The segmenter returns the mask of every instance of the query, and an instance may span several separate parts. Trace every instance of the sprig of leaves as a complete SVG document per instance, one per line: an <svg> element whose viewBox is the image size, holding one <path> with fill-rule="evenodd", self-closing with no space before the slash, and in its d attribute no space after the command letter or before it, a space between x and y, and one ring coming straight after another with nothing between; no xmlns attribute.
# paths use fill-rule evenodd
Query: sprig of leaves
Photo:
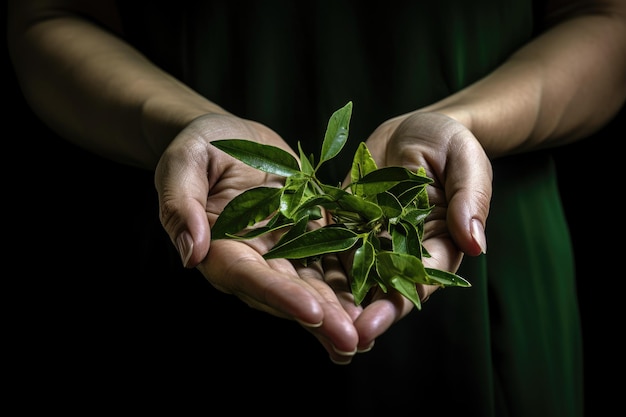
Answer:
<svg viewBox="0 0 626 417"><path fill-rule="evenodd" d="M282 188L258 187L246 190L228 203L212 228L212 239L249 239L281 229L287 230L269 251L263 255L265 259L280 258L299 260L305 264L327 254L354 250L354 255L350 276L351 290L356 305L361 304L371 289L378 285L385 293L391 288L397 290L421 309L421 304L415 284L468 287L470 283L455 273L425 267L421 259L430 256L422 242L425 221L433 208L429 202L426 187L433 182L421 167L416 173L398 165L378 168L365 143L361 143L355 153L351 169L351 183L345 188L322 183L316 175L321 166L339 154L347 141L352 110L352 102L348 102L345 106L334 112L329 120L318 163L312 156L306 156L298 142L300 162L289 153L279 148L241 139L232 139L213 141L214 146L243 162L261 171L285 177L285 184ZM308 222L323 217L323 210L331 215L334 223L314 230L307 230Z"/></svg>

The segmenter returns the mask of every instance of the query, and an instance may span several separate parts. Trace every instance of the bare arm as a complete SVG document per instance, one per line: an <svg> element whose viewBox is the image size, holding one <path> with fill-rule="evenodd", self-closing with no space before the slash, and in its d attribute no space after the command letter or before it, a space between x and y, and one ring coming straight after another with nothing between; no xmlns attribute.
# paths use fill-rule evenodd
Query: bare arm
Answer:
<svg viewBox="0 0 626 417"><path fill-rule="evenodd" d="M384 122L366 141L378 165L402 165L414 169L423 166L435 182L429 190L429 200L435 208L425 227L424 244L432 256L424 260L428 266L446 270L456 270L463 256L486 253L487 245L484 230L490 208L493 174L490 160L502 156L556 146L583 138L601 127L619 111L626 97L626 3L622 0L590 1L566 1L568 8L554 7L550 16L553 26L512 55L504 64L472 85L434 104ZM367 345L412 308L406 299L394 298L392 293L373 300L355 322L361 343ZM425 287L424 299L433 290Z"/></svg>
<svg viewBox="0 0 626 417"><path fill-rule="evenodd" d="M229 200L245 190L258 186L276 186L280 179L264 175L209 145L211 140L238 137L289 148L279 135L261 124L235 117L158 68L114 34L119 28L114 2L105 0L75 1L34 1L10 0L9 5L9 47L26 99L41 119L67 139L91 151L113 160L155 171L155 184L159 197L159 214L161 222L180 254L184 266L197 268L215 288L238 297L251 307L282 318L295 320L316 337L334 362L348 363L356 352L359 339L351 317L345 310L317 267L297 267L287 260L266 261L260 254L275 243L272 236L251 243L224 239L211 242L210 227Z"/></svg>
<svg viewBox="0 0 626 417"><path fill-rule="evenodd" d="M472 131L491 158L536 149L556 146L584 138L603 126L619 111L626 97L626 2L619 0L591 1L565 2L567 9L556 4L548 18L554 20L553 26L514 54L498 69L472 85L445 99L422 110L442 112L460 121Z"/></svg>
<svg viewBox="0 0 626 417"><path fill-rule="evenodd" d="M23 2L9 0L9 6L8 36L10 54L26 98L38 116L65 138L91 151L119 162L153 170L164 149L179 131L192 120L200 115L214 113L226 114L225 110L212 103L155 66L142 55L114 34L120 28L114 1L60 1L48 0Z"/></svg>

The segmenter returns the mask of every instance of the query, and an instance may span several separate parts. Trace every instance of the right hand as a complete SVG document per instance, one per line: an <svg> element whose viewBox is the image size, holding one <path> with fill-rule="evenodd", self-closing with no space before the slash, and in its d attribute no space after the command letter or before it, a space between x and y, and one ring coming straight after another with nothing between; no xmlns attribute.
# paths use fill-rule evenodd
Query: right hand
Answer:
<svg viewBox="0 0 626 417"><path fill-rule="evenodd" d="M387 121L379 126L365 142L378 166L404 166L414 171L422 166L434 183L428 187L429 201L435 208L425 223L423 242L431 256L423 259L426 266L456 273L464 255L476 256L486 250L484 230L488 214L492 192L492 168L491 163L478 140L468 128L460 122L442 113L416 111ZM353 312L352 316L360 337L360 349L373 345L374 340L411 311L414 307L413 303L394 290L384 293L376 288L361 312ZM349 294L342 280L336 281L333 274L329 273L327 279L344 302L346 311L351 311ZM422 301L426 301L440 286L417 284L417 291Z"/></svg>
<svg viewBox="0 0 626 417"><path fill-rule="evenodd" d="M321 265L314 264L304 267L285 259L266 260L261 256L274 245L277 237L270 234L244 241L225 239L211 241L211 227L227 203L243 191L258 186L281 187L284 179L264 173L239 161L211 145L211 141L221 139L245 139L282 148L296 156L286 143L272 130L258 123L228 115L206 115L196 119L178 134L162 155L156 169L155 185L158 192L161 222L181 255L186 268L196 267L213 286L222 292L235 295L251 307L279 317L298 321L320 341L334 362L347 363L357 350L358 335L350 317L341 304L332 288L324 280Z"/></svg>

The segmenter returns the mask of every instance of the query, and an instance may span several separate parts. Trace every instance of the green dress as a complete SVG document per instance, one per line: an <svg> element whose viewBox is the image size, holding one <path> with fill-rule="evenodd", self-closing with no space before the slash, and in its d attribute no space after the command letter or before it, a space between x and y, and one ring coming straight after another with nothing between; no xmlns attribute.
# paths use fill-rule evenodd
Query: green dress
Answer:
<svg viewBox="0 0 626 417"><path fill-rule="evenodd" d="M294 400L311 411L346 410L354 415L413 411L414 415L513 416L581 416L583 411L582 346L572 247L558 191L554 163L546 151L494 160L493 201L487 227L488 255L465 258L459 272L474 285L469 289L449 288L436 292L420 311L415 310L378 339L372 352L357 355L350 366L334 366L314 339L295 324L251 310L234 297L216 292L194 271L181 271L176 253L170 253L170 269L189 280L184 284L168 282L169 298L154 309L169 308L160 331L174 333L181 350L161 355L185 362L188 369L220 382L221 390L211 392L217 399L236 391L243 402L234 406L280 413ZM340 158L324 172L325 180L336 182L344 177L355 149L381 122L449 95L488 73L537 32L538 2L481 0L404 1L370 5L351 0L306 2L290 1L238 2L223 1L181 2L120 2L128 39L150 58L212 100L236 114L265 123L294 145L300 140L306 152L317 154L329 115L350 100L354 104L349 141ZM148 250L145 258L150 263L162 261ZM215 366L222 361L229 364L227 371ZM172 245L164 238L159 245Z"/></svg>

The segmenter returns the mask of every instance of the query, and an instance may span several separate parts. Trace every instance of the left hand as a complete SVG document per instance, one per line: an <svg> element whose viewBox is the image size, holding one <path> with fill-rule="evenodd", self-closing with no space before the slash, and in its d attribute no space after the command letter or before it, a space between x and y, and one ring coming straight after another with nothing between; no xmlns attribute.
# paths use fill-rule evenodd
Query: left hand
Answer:
<svg viewBox="0 0 626 417"><path fill-rule="evenodd" d="M492 190L492 170L491 163L477 139L463 124L441 113L423 112L414 112L389 120L378 127L368 139L366 144L378 166L403 166L414 171L422 166L434 182L428 189L430 203L436 207L425 223L423 242L431 257L423 259L424 264L429 267L454 272L458 269L464 254L475 256L486 251L486 246L484 230L488 214ZM366 349L371 347L375 339L414 308L414 304L396 291L385 293L377 289L363 309L355 307L348 285L334 270L327 270L326 279L338 295L345 309L352 318L359 335L359 349ZM426 301L439 286L418 285L417 290L421 300Z"/></svg>

